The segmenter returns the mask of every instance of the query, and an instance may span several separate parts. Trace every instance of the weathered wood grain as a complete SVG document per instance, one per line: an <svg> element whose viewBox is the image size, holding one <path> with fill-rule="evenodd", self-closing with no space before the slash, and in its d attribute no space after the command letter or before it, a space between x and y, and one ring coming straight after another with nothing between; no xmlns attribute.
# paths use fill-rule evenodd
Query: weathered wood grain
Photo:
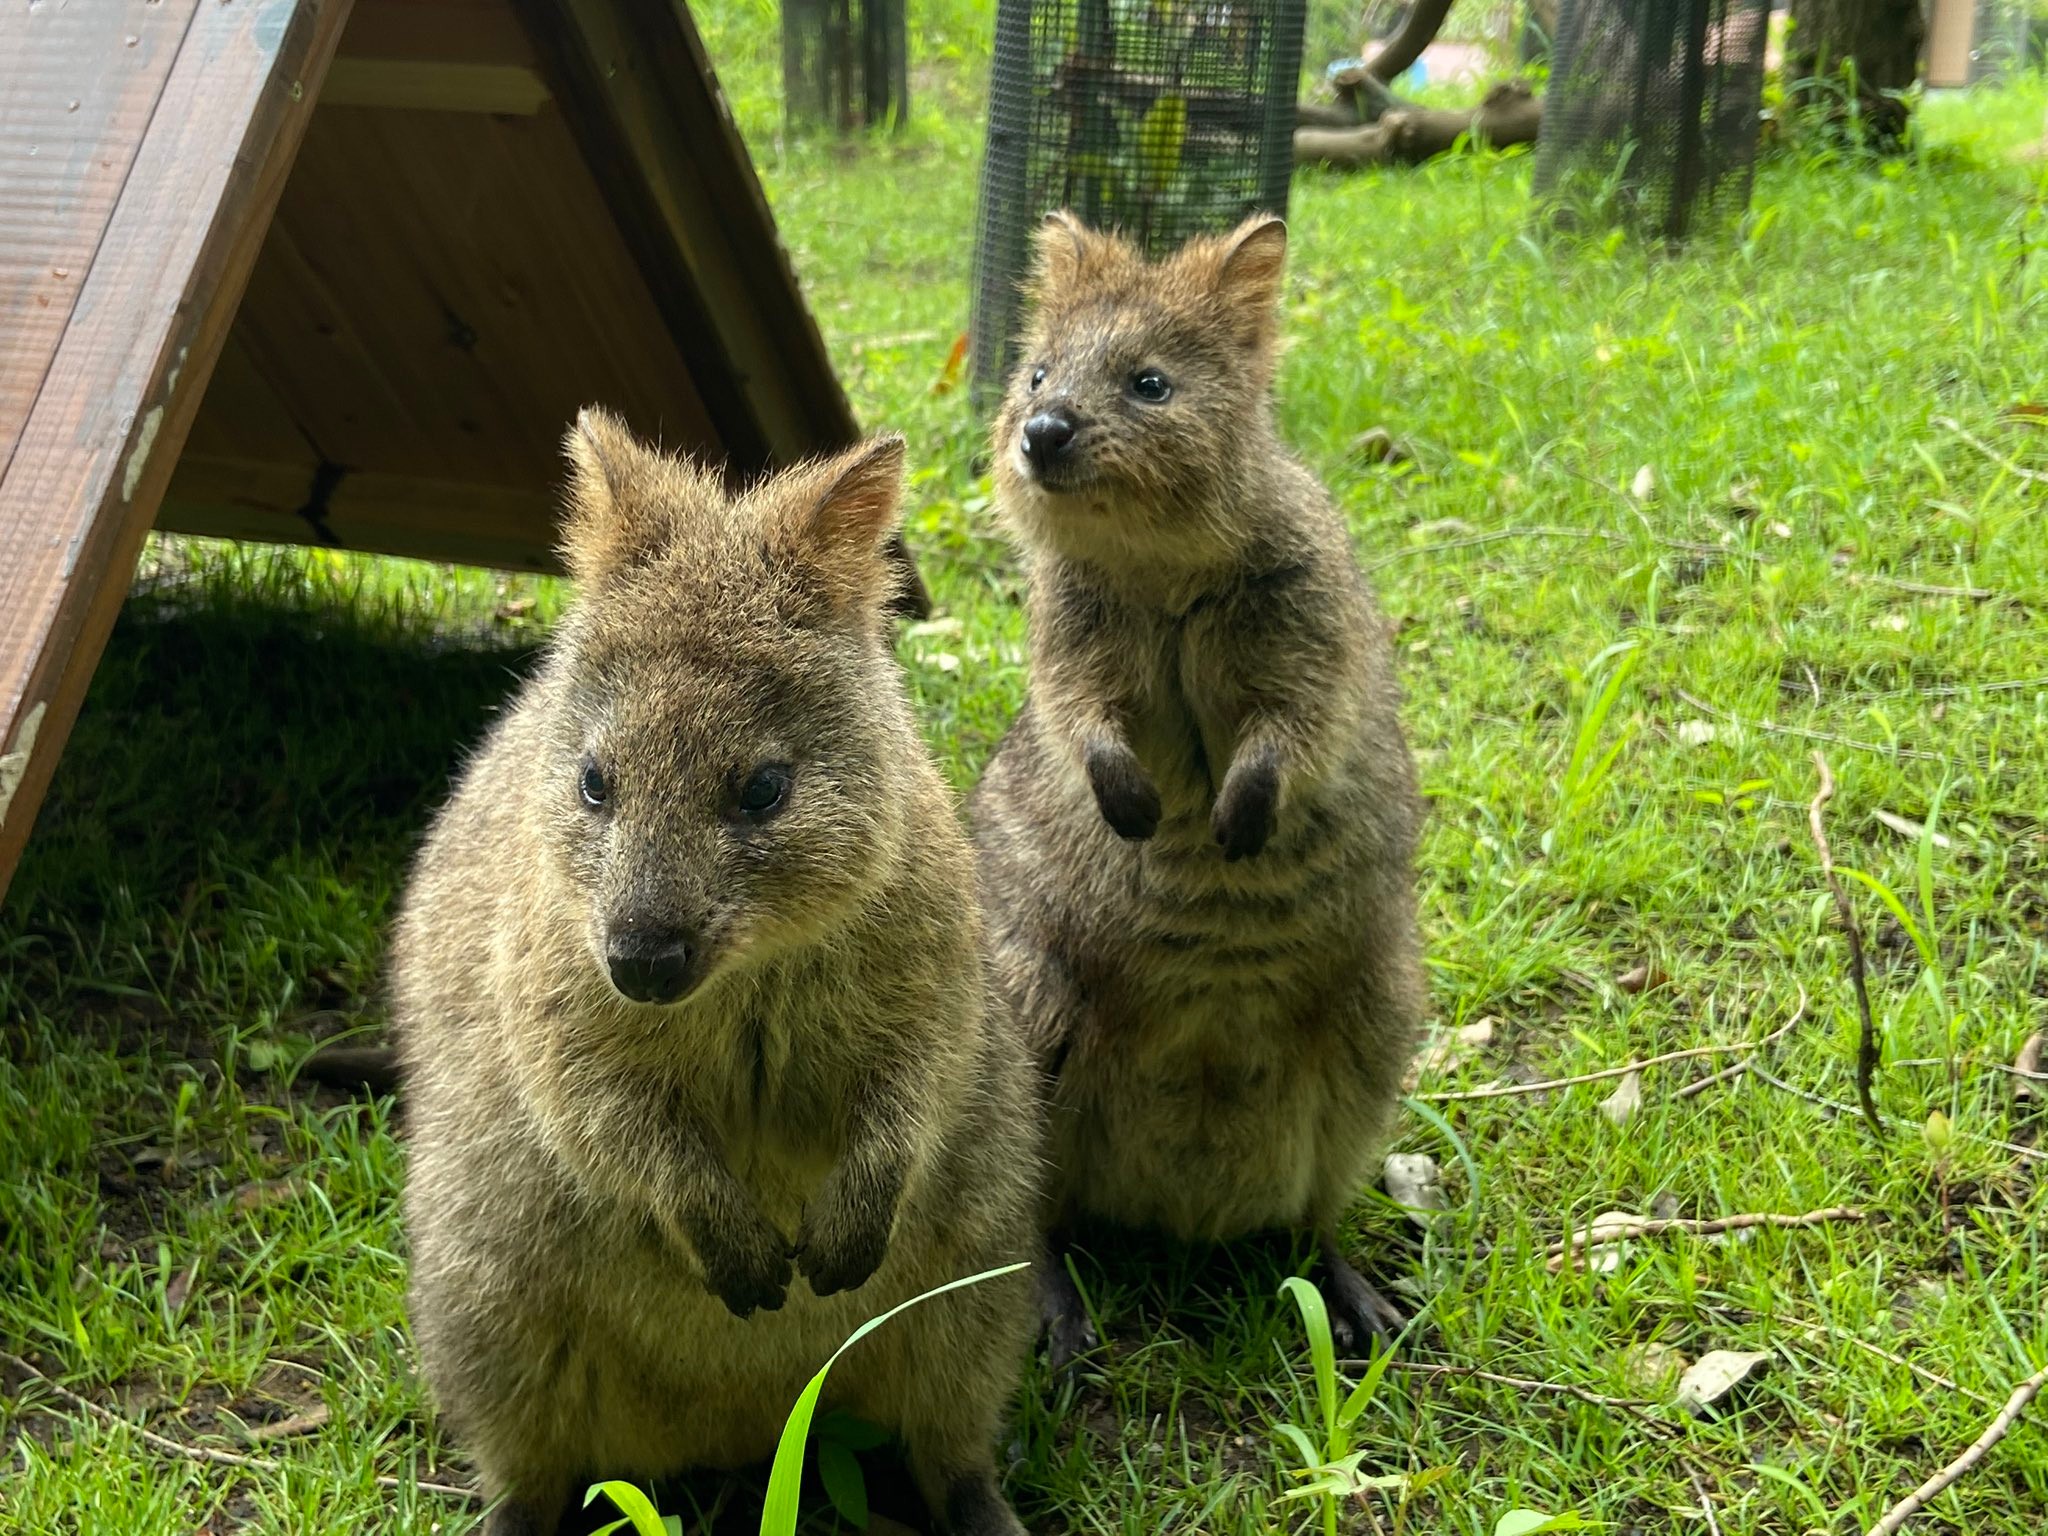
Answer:
<svg viewBox="0 0 2048 1536"><path fill-rule="evenodd" d="M131 139L107 134L103 152L130 163L0 480L0 892L4 889L127 587L136 557L222 343L349 9L348 0L210 0L182 8L188 17L151 112L121 118ZM33 25L26 34L0 39L10 75L36 75L58 67L61 53L46 61Z"/></svg>

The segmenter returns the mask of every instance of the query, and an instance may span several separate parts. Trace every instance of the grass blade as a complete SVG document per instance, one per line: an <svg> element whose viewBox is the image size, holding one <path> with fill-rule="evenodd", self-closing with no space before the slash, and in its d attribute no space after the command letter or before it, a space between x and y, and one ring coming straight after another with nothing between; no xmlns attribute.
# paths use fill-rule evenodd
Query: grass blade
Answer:
<svg viewBox="0 0 2048 1536"><path fill-rule="evenodd" d="M1028 1260L949 1282L909 1299L859 1326L838 1348L806 1385L786 1422L773 1460L760 1528L761 1536L793 1536L797 1523L804 1448L822 1389L833 1364L851 1347L879 1327L910 1308L947 1293L1029 1268Z"/></svg>

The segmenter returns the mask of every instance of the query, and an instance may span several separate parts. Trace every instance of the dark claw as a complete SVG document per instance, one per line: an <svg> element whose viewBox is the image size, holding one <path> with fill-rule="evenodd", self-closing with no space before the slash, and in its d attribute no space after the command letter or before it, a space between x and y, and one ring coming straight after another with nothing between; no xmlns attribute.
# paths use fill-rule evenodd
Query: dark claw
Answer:
<svg viewBox="0 0 2048 1536"><path fill-rule="evenodd" d="M1084 757L1085 769L1103 817L1120 838L1133 841L1147 840L1155 834L1163 811L1158 791L1136 757L1125 745L1090 742Z"/></svg>
<svg viewBox="0 0 2048 1536"><path fill-rule="evenodd" d="M1056 1379L1070 1376L1081 1358L1102 1345L1060 1251L1054 1250L1038 1266L1041 1325L1047 1339L1049 1368Z"/></svg>
<svg viewBox="0 0 2048 1536"><path fill-rule="evenodd" d="M1212 812L1211 827L1213 838L1222 847L1227 863L1260 854L1271 835L1276 817L1279 786L1277 770L1269 759L1262 757L1248 762L1240 761L1227 776Z"/></svg>
<svg viewBox="0 0 2048 1536"><path fill-rule="evenodd" d="M1320 1285L1331 1320L1333 1337L1341 1353L1357 1353L1373 1340L1389 1345L1405 1324L1404 1316L1350 1264L1331 1239L1322 1244L1323 1272Z"/></svg>

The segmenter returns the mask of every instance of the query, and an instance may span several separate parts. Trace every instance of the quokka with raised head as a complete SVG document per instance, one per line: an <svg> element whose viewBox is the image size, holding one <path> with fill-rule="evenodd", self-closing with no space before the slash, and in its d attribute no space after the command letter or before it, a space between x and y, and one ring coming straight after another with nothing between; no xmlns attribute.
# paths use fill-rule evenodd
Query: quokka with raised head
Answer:
<svg viewBox="0 0 2048 1536"><path fill-rule="evenodd" d="M1426 1003L1411 871L1421 812L1384 626L1326 489L1277 439L1271 401L1285 225L1256 216L1225 237L1196 239L1162 262L1057 213L1040 230L1033 317L994 432L999 512L1027 556L1032 673L1026 702L969 802L998 974L1051 1079L1052 1228L1083 1218L1208 1241L1279 1227L1314 1231L1337 1327L1356 1338L1399 1318L1339 1250L1338 1218L1367 1182ZM1087 1346L1091 1337L1057 1259L1046 1269L1056 1357Z"/></svg>
<svg viewBox="0 0 2048 1536"><path fill-rule="evenodd" d="M1032 1256L1040 1155L1032 1065L1006 1011L991 1004L967 838L915 728L884 623L902 568L888 553L904 472L900 438L781 474L734 499L710 473L639 443L612 417L587 411L567 439L572 471L564 552L581 590L542 663L468 767L422 849L395 938L393 995L409 1084L412 1318L428 1383L482 1470L493 1536L552 1531L579 1478L731 1467L767 1458L804 1383L859 1323L922 1290ZM1031 1329L1029 1284L1015 1275L925 1302L854 1347L830 1377L828 1399L895 1433L943 1531L1019 1536L998 1488L993 1449Z"/></svg>

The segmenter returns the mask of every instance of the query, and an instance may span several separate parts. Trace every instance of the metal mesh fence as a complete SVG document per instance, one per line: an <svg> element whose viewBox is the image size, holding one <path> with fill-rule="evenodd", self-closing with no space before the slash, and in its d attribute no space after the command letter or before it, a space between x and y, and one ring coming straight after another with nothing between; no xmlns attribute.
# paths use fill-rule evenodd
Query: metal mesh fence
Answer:
<svg viewBox="0 0 2048 1536"><path fill-rule="evenodd" d="M1627 222L1674 239L1683 236L1708 211L1746 207L1759 132L1768 0L1562 0L1535 172L1535 191L1558 218Z"/></svg>
<svg viewBox="0 0 2048 1536"><path fill-rule="evenodd" d="M1032 232L1044 213L1064 206L1095 227L1115 228L1156 255L1194 234L1226 228L1256 209L1284 213L1291 174L1295 100L1300 76L1305 0L999 0L974 276L971 373L978 399L997 389L1013 357Z"/></svg>
<svg viewBox="0 0 2048 1536"><path fill-rule="evenodd" d="M900 125L908 115L908 59L906 0L783 0L782 23L784 110L792 125L826 125L842 131L887 124Z"/></svg>

